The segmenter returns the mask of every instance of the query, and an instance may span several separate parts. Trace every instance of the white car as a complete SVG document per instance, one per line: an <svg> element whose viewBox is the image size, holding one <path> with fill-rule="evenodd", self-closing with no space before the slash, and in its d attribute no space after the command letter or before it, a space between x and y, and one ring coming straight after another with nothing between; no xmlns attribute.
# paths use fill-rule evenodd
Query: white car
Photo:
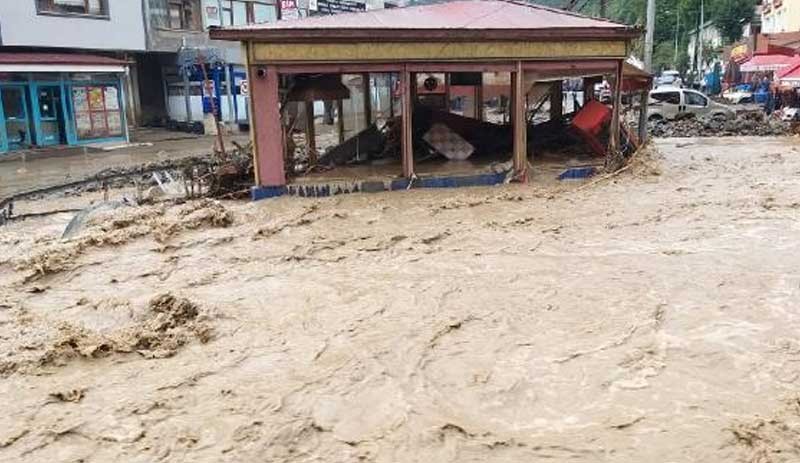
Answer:
<svg viewBox="0 0 800 463"><path fill-rule="evenodd" d="M752 103L753 101L753 93L748 91L738 90L734 88L724 91L721 97L733 104Z"/></svg>
<svg viewBox="0 0 800 463"><path fill-rule="evenodd" d="M735 111L729 107L711 100L706 96L695 90L672 87L662 87L651 91L648 107L648 120L652 121L659 120L671 120L684 115L692 114L699 118L718 118L731 119L735 118Z"/></svg>
<svg viewBox="0 0 800 463"><path fill-rule="evenodd" d="M667 70L662 72L660 76L656 80L656 87L668 86L673 87L682 87L682 80L678 71L674 70Z"/></svg>

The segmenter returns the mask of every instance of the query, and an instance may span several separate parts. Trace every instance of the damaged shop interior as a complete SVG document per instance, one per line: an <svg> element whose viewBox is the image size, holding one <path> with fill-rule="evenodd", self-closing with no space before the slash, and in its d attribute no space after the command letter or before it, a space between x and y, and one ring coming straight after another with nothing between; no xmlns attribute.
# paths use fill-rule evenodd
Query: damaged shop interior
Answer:
<svg viewBox="0 0 800 463"><path fill-rule="evenodd" d="M456 2L325 16L254 27L211 28L212 39L242 41L247 56L256 182L252 195L254 199L283 195L323 196L354 191L373 191L433 187L472 186L553 179L566 174L567 168L586 173L632 150L637 138L622 122L623 93L637 94L625 101L647 103L640 82L648 76L625 75L632 41L641 35L637 28L521 2L489 0L464 0Z"/></svg>
<svg viewBox="0 0 800 463"><path fill-rule="evenodd" d="M329 184L335 189L361 188L383 190L387 181L410 178L411 183L435 179L444 187L465 175L480 184L513 181L545 182L588 177L605 165L613 126L615 93L620 92L619 152L627 156L636 149L643 134L637 133L641 98L649 87L649 75L624 62L622 86L616 87L616 65L606 69L576 69L572 66L522 72L520 114L524 120L524 154L525 166L514 166L516 73L486 69L452 70L445 68L408 72L410 85L404 87L402 72L366 72L349 74L317 73L284 74L280 76L281 118L284 134L284 166L288 186L298 188L297 194L316 194L303 186ZM403 104L410 105L411 169L403 160ZM408 99L404 98L404 88L410 89Z"/></svg>

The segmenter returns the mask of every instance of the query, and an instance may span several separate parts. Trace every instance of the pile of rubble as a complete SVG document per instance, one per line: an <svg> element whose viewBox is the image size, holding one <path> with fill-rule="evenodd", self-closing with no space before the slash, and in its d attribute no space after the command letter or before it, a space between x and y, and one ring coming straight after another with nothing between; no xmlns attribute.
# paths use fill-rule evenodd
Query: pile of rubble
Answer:
<svg viewBox="0 0 800 463"><path fill-rule="evenodd" d="M252 144L240 145L234 143L235 147L225 153L213 153L176 159L170 159L137 165L105 169L90 177L22 192L0 199L0 225L16 217L14 213L14 201L24 199L40 199L56 193L66 196L80 196L85 193L132 187L136 188L135 202L140 203L152 202L158 199L182 199L203 197L218 198L228 198L245 197L253 184L254 172Z"/></svg>
<svg viewBox="0 0 800 463"><path fill-rule="evenodd" d="M678 119L669 121L665 120L652 121L648 123L649 132L652 136L661 138L678 137L711 137L734 136L775 136L790 135L794 133L793 124L766 117L763 113L750 112L738 116L734 119L729 120L721 119L699 119L691 117Z"/></svg>

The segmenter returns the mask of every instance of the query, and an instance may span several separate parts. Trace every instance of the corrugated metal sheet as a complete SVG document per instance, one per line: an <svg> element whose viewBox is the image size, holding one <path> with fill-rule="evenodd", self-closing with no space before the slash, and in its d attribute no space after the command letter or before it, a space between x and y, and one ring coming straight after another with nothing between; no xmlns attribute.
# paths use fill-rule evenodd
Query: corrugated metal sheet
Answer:
<svg viewBox="0 0 800 463"><path fill-rule="evenodd" d="M321 16L225 29L232 30L338 29L404 29L413 30L436 29L487 30L575 28L609 28L614 29L626 26L611 21L590 18L573 13L532 4L515 3L510 1L494 0L461 0L444 3L353 13L346 13L328 16Z"/></svg>
<svg viewBox="0 0 800 463"><path fill-rule="evenodd" d="M48 65L62 65L66 64L77 65L102 65L123 66L128 64L126 61L108 57L88 54L55 53L3 52L0 52L0 64L25 64Z"/></svg>

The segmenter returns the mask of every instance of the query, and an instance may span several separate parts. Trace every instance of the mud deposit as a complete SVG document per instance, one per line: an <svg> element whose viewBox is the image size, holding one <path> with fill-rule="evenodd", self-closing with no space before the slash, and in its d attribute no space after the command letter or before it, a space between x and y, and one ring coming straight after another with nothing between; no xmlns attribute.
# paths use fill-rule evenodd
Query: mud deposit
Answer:
<svg viewBox="0 0 800 463"><path fill-rule="evenodd" d="M792 139L659 140L661 158L600 183L549 188L537 186L401 192L320 199L286 198L255 203L204 202L102 211L69 239L60 238L71 214L12 223L0 233L0 461L384 462L559 461L582 462L800 462L800 156Z"/></svg>

